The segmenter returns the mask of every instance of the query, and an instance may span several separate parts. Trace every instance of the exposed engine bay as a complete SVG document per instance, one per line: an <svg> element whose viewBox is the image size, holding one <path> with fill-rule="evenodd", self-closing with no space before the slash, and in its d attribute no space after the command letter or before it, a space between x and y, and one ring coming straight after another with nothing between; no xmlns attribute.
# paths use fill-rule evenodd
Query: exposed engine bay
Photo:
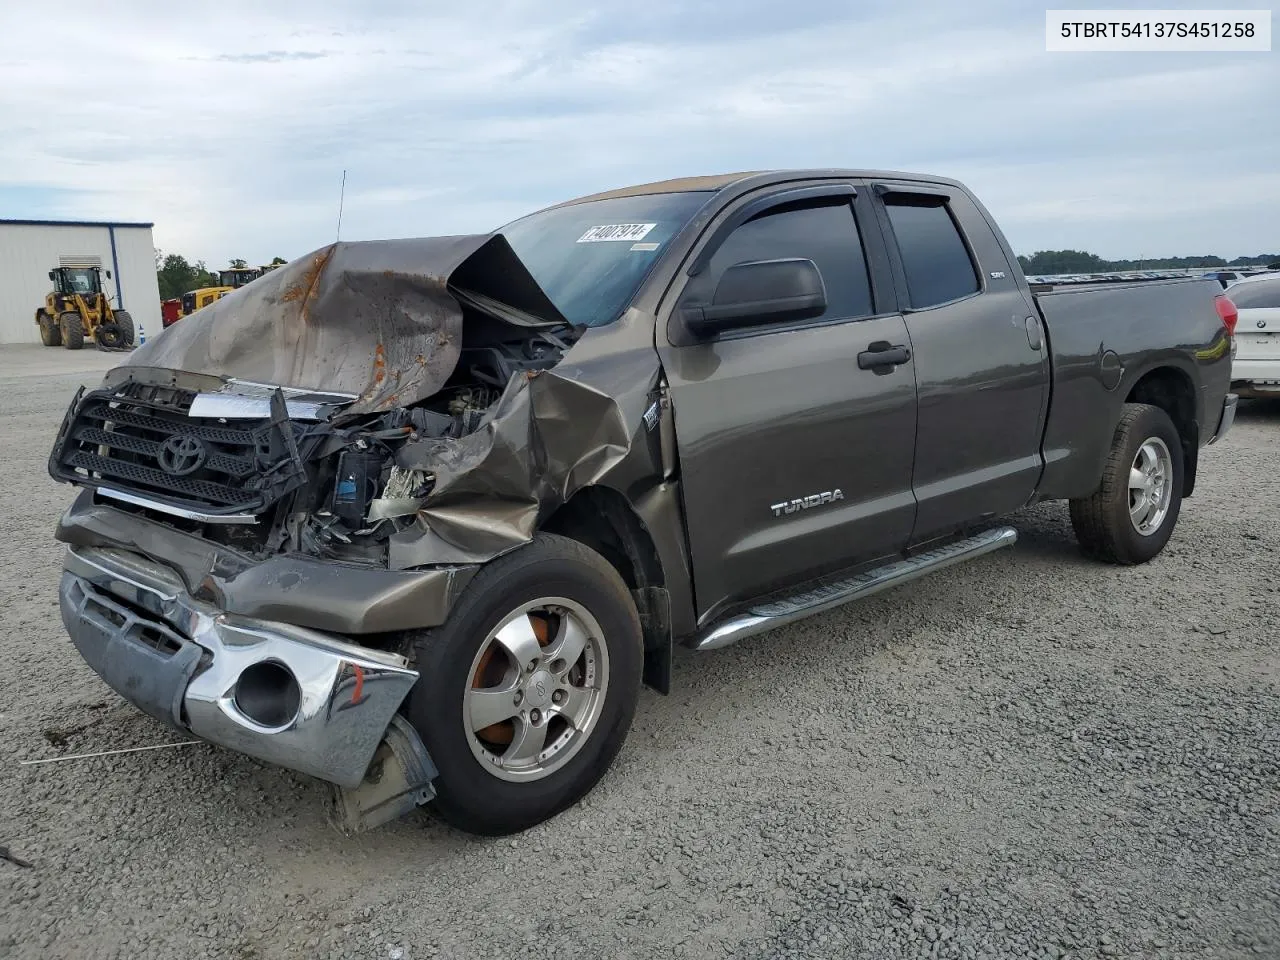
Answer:
<svg viewBox="0 0 1280 960"><path fill-rule="evenodd" d="M501 321L470 324L456 371L440 393L419 405L361 419L359 423L334 428L346 443L341 451L320 465L315 488L323 497L305 506L311 507L285 547L332 559L387 563L386 546L391 535L412 525L418 507L433 491L438 477L429 470L399 467L395 456L405 445L428 439L460 439L476 432L515 378L553 368L577 335L572 329L518 331L517 335Z"/></svg>
<svg viewBox="0 0 1280 960"><path fill-rule="evenodd" d="M94 501L220 544L253 561L288 553L391 570L483 563L530 540L539 523L584 486L600 482L631 453L634 441L644 436L645 456L656 463L659 438L646 413L657 398L658 373L644 351L593 375L579 362L563 377L556 366L588 329L571 325L543 292L503 236L499 234L333 244L262 277L161 332L106 375L100 388L78 395L64 421L48 464L53 478L94 490Z"/></svg>
<svg viewBox="0 0 1280 960"><path fill-rule="evenodd" d="M351 397L277 388L230 380L214 393L131 378L118 385L85 393L71 408L49 463L55 477L93 488L112 506L170 524L255 557L291 551L347 562L388 565L388 540L413 526L418 505L435 489L436 477L431 470L399 467L395 457L405 446L426 440L458 440L476 432L513 381L553 368L581 332L565 324L550 330L546 324L519 326L467 307L459 362L439 393L415 405L366 414L344 412Z"/></svg>

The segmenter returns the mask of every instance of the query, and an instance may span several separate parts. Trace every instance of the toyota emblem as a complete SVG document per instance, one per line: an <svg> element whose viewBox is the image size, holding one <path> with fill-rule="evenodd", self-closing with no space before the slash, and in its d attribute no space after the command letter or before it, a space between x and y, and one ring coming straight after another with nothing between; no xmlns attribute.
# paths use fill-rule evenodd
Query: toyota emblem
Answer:
<svg viewBox="0 0 1280 960"><path fill-rule="evenodd" d="M158 463L165 472L175 476L183 476L194 472L205 462L207 451L204 443L196 437L186 436L170 436L161 443L157 456Z"/></svg>

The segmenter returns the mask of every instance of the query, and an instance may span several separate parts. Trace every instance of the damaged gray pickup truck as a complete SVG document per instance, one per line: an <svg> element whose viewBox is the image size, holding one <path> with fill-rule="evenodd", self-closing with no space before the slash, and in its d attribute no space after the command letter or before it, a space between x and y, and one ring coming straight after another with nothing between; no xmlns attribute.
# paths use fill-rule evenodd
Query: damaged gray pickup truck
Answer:
<svg viewBox="0 0 1280 960"><path fill-rule="evenodd" d="M557 205L485 235L331 245L265 276L162 332L72 402L49 459L52 476L83 488L56 530L69 548L60 589L62 618L78 651L107 683L149 715L205 740L334 784L343 825L365 829L428 803L455 826L489 835L522 830L572 805L600 779L623 744L643 683L667 692L673 643L707 651L1013 543L1016 533L998 519L1038 500L1066 500L1082 548L1106 562L1141 563L1161 552L1195 483L1199 451L1230 428L1234 308L1211 279L1031 288L990 216L959 182L899 173L817 170L694 178L622 189Z"/></svg>

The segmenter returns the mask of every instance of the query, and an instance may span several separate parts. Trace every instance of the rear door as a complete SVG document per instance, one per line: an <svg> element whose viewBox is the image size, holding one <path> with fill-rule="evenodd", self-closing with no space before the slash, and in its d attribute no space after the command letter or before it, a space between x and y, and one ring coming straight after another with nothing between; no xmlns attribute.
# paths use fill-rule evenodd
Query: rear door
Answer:
<svg viewBox="0 0 1280 960"><path fill-rule="evenodd" d="M899 364L862 370L858 357L874 345L906 347L908 331L893 302L892 282L871 201L846 184L825 195L821 187L750 196L723 212L693 260L710 259L671 296L670 323L659 325L659 349L671 395L698 612L702 618L728 605L859 561L895 554L904 548L914 521L911 469L916 425L916 387L909 353ZM732 330L704 343L696 340L681 326L679 306L709 302L720 276L733 264L793 258L811 259L822 274L828 305L825 315L801 322Z"/></svg>
<svg viewBox="0 0 1280 960"><path fill-rule="evenodd" d="M1043 465L1040 449L1049 380L1048 354L1036 308L1023 294L999 241L977 206L960 188L889 182L877 184L875 192L914 354L914 369L919 400L912 488L918 505L911 543L916 544L952 533L970 522L1010 512L1026 503L1034 493Z"/></svg>

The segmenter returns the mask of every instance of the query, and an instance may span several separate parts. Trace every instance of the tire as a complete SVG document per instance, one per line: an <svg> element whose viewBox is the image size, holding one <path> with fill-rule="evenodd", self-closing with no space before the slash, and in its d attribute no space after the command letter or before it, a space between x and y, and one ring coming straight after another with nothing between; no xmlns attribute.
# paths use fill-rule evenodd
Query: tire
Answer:
<svg viewBox="0 0 1280 960"><path fill-rule="evenodd" d="M76 312L66 312L61 315L59 321L62 343L68 350L79 350L84 346L85 332L81 316Z"/></svg>
<svg viewBox="0 0 1280 960"><path fill-rule="evenodd" d="M1124 565L1144 564L1165 549L1179 517L1184 479L1184 461L1180 435L1167 413L1156 406L1129 403L1124 406L1102 474L1101 486L1091 497L1070 501L1070 517L1079 543L1087 555L1106 562ZM1157 485L1151 478L1158 474L1162 478Z"/></svg>
<svg viewBox="0 0 1280 960"><path fill-rule="evenodd" d="M131 316L127 311L117 309L114 313L114 324L100 327L99 341L100 345L112 349L132 348L135 344L135 326Z"/></svg>
<svg viewBox="0 0 1280 960"><path fill-rule="evenodd" d="M559 813L581 799L606 773L626 737L638 702L643 659L641 627L632 598L615 569L599 555L577 541L542 533L527 545L486 565L468 586L446 623L415 638L416 665L421 677L408 697L406 712L439 771L433 808L445 821L467 832L495 836L522 831ZM516 658L493 635L505 621L517 634L527 630L525 653L538 652L523 662L537 665L521 673ZM583 651L566 667L554 655L575 621L585 629ZM494 705L511 719L475 729ZM532 618L520 611L547 598L569 603L545 605L562 616L539 607ZM510 760L532 741L541 752ZM576 726L565 721L573 710L580 715ZM529 735L542 727L545 740Z"/></svg>
<svg viewBox="0 0 1280 960"><path fill-rule="evenodd" d="M39 327L41 341L44 346L54 347L61 346L62 342L61 330L50 315L42 310L37 314L37 323Z"/></svg>

